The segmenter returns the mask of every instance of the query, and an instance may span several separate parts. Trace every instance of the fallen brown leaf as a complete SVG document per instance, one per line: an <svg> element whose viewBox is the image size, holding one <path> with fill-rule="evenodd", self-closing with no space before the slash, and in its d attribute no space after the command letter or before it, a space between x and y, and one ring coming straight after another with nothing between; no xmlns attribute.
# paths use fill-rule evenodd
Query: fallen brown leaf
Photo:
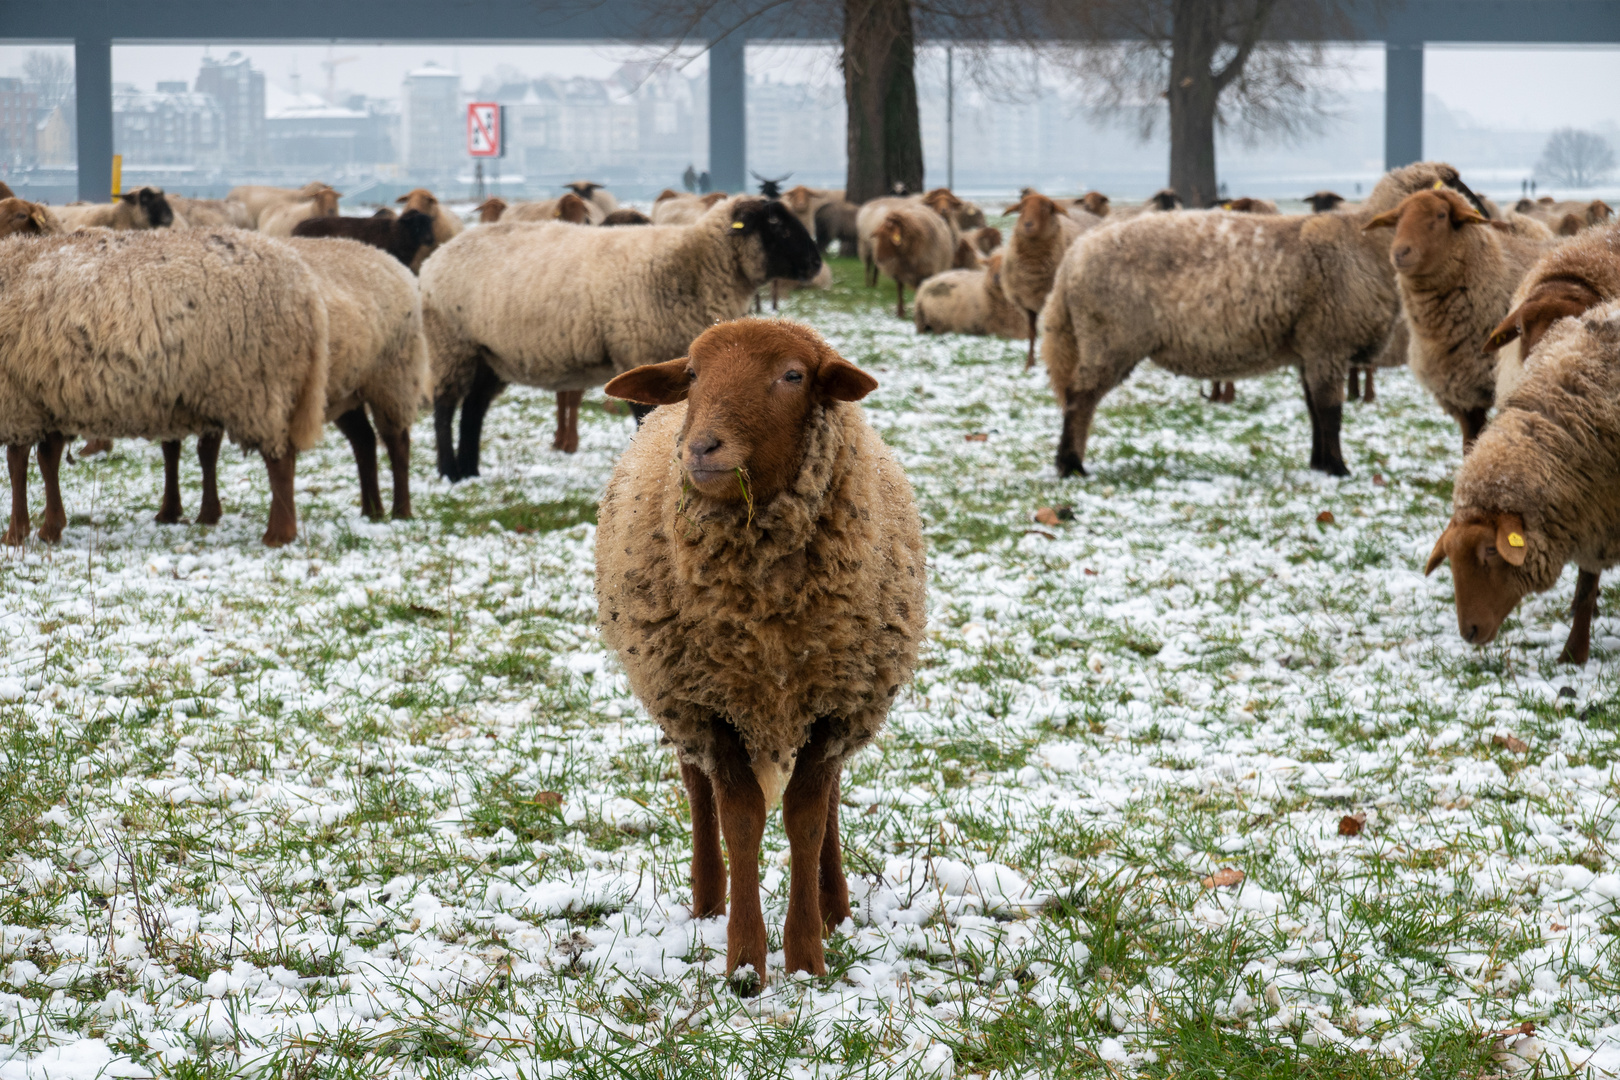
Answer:
<svg viewBox="0 0 1620 1080"><path fill-rule="evenodd" d="M1331 511L1324 510L1317 515L1316 520L1318 524L1335 524L1335 517Z"/></svg>
<svg viewBox="0 0 1620 1080"><path fill-rule="evenodd" d="M1246 875L1243 871L1233 868L1222 868L1211 875L1202 879L1202 884L1205 889L1238 885L1245 880Z"/></svg>
<svg viewBox="0 0 1620 1080"><path fill-rule="evenodd" d="M1382 474L1374 474L1372 481L1376 486L1386 486L1387 482Z"/></svg>
<svg viewBox="0 0 1620 1080"><path fill-rule="evenodd" d="M1023 531L1024 535L1038 535L1050 540L1055 540L1056 536L1049 532L1039 529L1027 529Z"/></svg>
<svg viewBox="0 0 1620 1080"><path fill-rule="evenodd" d="M1057 511L1050 507L1041 507L1034 513L1034 520L1038 523L1051 526L1059 525L1060 519Z"/></svg>
<svg viewBox="0 0 1620 1080"><path fill-rule="evenodd" d="M1083 571L1084 574L1090 576L1097 576L1098 572L1090 568L1084 568Z"/></svg>
<svg viewBox="0 0 1620 1080"><path fill-rule="evenodd" d="M563 801L563 797L560 793L552 791L542 791L537 793L533 801L536 804L544 807L557 808L561 806Z"/></svg>
<svg viewBox="0 0 1620 1080"><path fill-rule="evenodd" d="M1554 922L1550 924L1550 930L1554 932L1559 932L1567 930L1569 927L1565 924L1561 924Z"/></svg>
<svg viewBox="0 0 1620 1080"><path fill-rule="evenodd" d="M1526 754L1529 748L1524 741L1510 734L1499 733L1492 736L1492 745L1506 749L1513 754Z"/></svg>
<svg viewBox="0 0 1620 1080"><path fill-rule="evenodd" d="M986 442L989 434L980 432L981 433L972 433L965 436L965 441L976 442Z"/></svg>
<svg viewBox="0 0 1620 1080"><path fill-rule="evenodd" d="M1352 837L1360 835L1364 829L1366 820L1365 815L1360 813L1352 815L1344 815L1339 822L1338 831L1341 836Z"/></svg>
<svg viewBox="0 0 1620 1080"><path fill-rule="evenodd" d="M1490 1033L1488 1037L1498 1039L1515 1038L1534 1034L1536 1027L1535 1022L1525 1021L1518 1026Z"/></svg>

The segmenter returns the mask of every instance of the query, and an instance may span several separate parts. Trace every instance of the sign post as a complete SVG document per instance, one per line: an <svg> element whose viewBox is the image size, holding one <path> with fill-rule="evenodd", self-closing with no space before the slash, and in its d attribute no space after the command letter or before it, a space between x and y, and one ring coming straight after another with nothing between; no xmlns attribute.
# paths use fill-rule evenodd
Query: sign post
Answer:
<svg viewBox="0 0 1620 1080"><path fill-rule="evenodd" d="M468 104L467 123L467 145L469 155L475 159L475 184L474 199L481 202L484 197L483 158L499 158L504 152L503 110L498 103L476 102Z"/></svg>

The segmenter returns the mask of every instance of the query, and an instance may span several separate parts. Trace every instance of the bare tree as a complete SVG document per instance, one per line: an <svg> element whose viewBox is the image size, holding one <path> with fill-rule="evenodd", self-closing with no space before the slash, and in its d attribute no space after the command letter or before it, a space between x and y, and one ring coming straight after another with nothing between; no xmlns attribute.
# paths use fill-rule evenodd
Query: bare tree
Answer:
<svg viewBox="0 0 1620 1080"><path fill-rule="evenodd" d="M1336 66L1322 43L1346 35L1347 0L1295 0L1279 15L1279 0L1085 0L1081 3L1047 0L1043 24L1046 34L1085 42L1079 50L1045 48L1054 60L1076 72L1093 113L1132 121L1145 139L1167 119L1170 144L1169 182L1188 206L1211 206L1217 199L1215 137L1217 129L1229 130L1248 143L1318 130L1332 115L1333 96L1321 77ZM1167 101L1167 115L1158 105Z"/></svg>
<svg viewBox="0 0 1620 1080"><path fill-rule="evenodd" d="M1588 187L1606 180L1614 169L1615 161L1613 150L1605 139L1593 133L1572 128L1563 128L1555 131L1549 139L1536 166L1536 173L1566 186L1579 188Z"/></svg>

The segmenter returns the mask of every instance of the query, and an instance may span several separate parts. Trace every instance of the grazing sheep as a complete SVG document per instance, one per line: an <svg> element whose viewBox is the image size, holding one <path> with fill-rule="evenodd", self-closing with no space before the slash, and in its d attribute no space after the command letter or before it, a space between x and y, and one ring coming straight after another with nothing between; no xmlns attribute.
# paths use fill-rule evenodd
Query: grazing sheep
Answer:
<svg viewBox="0 0 1620 1080"><path fill-rule="evenodd" d="M872 254L875 267L895 280L897 287L897 316L905 319L905 288L909 285L915 289L925 279L952 267L957 253L957 239L945 215L925 205L910 203L893 209L884 217L874 237Z"/></svg>
<svg viewBox="0 0 1620 1080"><path fill-rule="evenodd" d="M859 249L857 222L860 207L841 198L817 209L815 213L815 236L820 250L827 251L835 241L839 243L839 257L856 257Z"/></svg>
<svg viewBox="0 0 1620 1080"><path fill-rule="evenodd" d="M299 222L313 218L339 216L338 204L341 193L326 187L308 200L274 205L266 209L260 217L258 230L268 236L282 238L291 237L294 228Z"/></svg>
<svg viewBox="0 0 1620 1080"><path fill-rule="evenodd" d="M1300 367L1313 433L1311 468L1347 476L1338 438L1348 366L1367 363L1386 346L1400 308L1386 241L1361 226L1411 193L1439 181L1462 184L1452 166L1425 162L1396 169L1382 178L1363 209L1311 215L1238 215L1220 211L1180 214L1147 214L1096 229L1068 250L1042 316L1043 357L1065 418L1056 461L1061 475L1083 474L1085 448L1098 402L1146 357L1174 373L1205 380L1247 377L1284 367Z"/></svg>
<svg viewBox="0 0 1620 1080"><path fill-rule="evenodd" d="M1343 197L1334 192L1323 190L1305 196L1302 200L1310 206L1313 213L1322 213L1334 210L1347 201Z"/></svg>
<svg viewBox="0 0 1620 1080"><path fill-rule="evenodd" d="M434 242L434 221L427 214L408 208L402 215L387 217L375 216L368 218L338 217L316 217L297 222L292 231L294 237L312 238L345 237L386 252L408 268L416 265L424 249L429 249Z"/></svg>
<svg viewBox="0 0 1620 1080"><path fill-rule="evenodd" d="M102 227L117 231L132 230L146 230L170 227L175 222L174 213L163 191L158 188L146 186L123 194L109 204L70 204L53 211L67 230L94 227Z"/></svg>
<svg viewBox="0 0 1620 1080"><path fill-rule="evenodd" d="M257 228L266 210L275 206L310 200L323 191L331 190L324 182L313 181L298 189L294 189L257 185L244 185L235 187L228 192L226 201L238 203L244 207L251 219L253 228Z"/></svg>
<svg viewBox="0 0 1620 1080"><path fill-rule="evenodd" d="M597 207L601 212L601 217L607 215L620 207L616 199L601 183L579 180L565 185L573 194ZM596 220L601 221L599 216Z"/></svg>
<svg viewBox="0 0 1620 1080"><path fill-rule="evenodd" d="M264 544L277 547L296 537L293 485L297 453L319 441L328 373L328 312L319 284L306 263L286 245L242 230L94 231L55 236L11 237L0 246L0 339L0 442L7 443L13 496L8 544L20 544L28 533L27 447L36 443L48 501L39 538L56 543L66 522L56 471L65 438L73 434L170 440L222 430L240 445L263 454L273 496Z"/></svg>
<svg viewBox="0 0 1620 1080"><path fill-rule="evenodd" d="M1025 315L1007 298L1002 283L1003 255L991 255L978 269L953 269L929 278L918 287L914 307L915 326L919 332L992 335L1013 340L1023 340L1029 332Z"/></svg>
<svg viewBox="0 0 1620 1080"><path fill-rule="evenodd" d="M730 863L726 970L751 966L760 986L766 984L767 936L760 903L760 844L769 811L780 800L790 851L789 899L782 941L787 971L826 973L821 938L852 915L841 855L838 817L843 763L875 738L898 694L911 680L926 625L926 562L920 519L903 469L853 403L875 389L876 381L840 357L811 329L787 323L747 320L717 325L692 342L687 357L630 371L609 383L608 394L658 407L616 465L598 512L596 584L601 638L616 651L632 687L678 757L693 819L692 914L701 918L725 913L728 887L721 837Z"/></svg>
<svg viewBox="0 0 1620 1080"><path fill-rule="evenodd" d="M642 212L633 208L621 208L606 215L601 224L606 227L641 225L652 225L651 217Z"/></svg>
<svg viewBox="0 0 1620 1080"><path fill-rule="evenodd" d="M12 196L0 197L0 238L21 234L28 235L59 234L65 230L48 207Z"/></svg>
<svg viewBox="0 0 1620 1080"><path fill-rule="evenodd" d="M474 209L480 223L489 224L500 220L508 207L508 203L496 195L486 199Z"/></svg>
<svg viewBox="0 0 1620 1080"><path fill-rule="evenodd" d="M651 214L652 223L656 225L684 225L693 224L707 215L712 208L730 197L725 192L713 192L703 195L681 194L666 190L654 203Z"/></svg>
<svg viewBox="0 0 1620 1080"><path fill-rule="evenodd" d="M1545 253L1523 278L1509 303L1509 313L1494 329L1483 348L1496 351L1496 400L1504 400L1522 378L1526 359L1553 323L1560 319L1578 315L1602 303L1620 299L1620 226L1589 230Z"/></svg>
<svg viewBox="0 0 1620 1080"><path fill-rule="evenodd" d="M172 209L190 228L253 228L256 221L243 203L225 200L196 199L172 194L165 197Z"/></svg>
<svg viewBox="0 0 1620 1080"><path fill-rule="evenodd" d="M1031 191L1006 212L1020 218L1007 245L1002 272L1003 288L1012 304L1025 315L1028 326L1024 336L1030 341L1025 371L1034 366L1035 360L1036 319L1051 290L1058 268L1070 246L1086 232L1102 223L1103 219L1077 208L1064 212L1050 197Z"/></svg>
<svg viewBox="0 0 1620 1080"><path fill-rule="evenodd" d="M421 279L425 326L434 373L434 405L439 471L452 481L477 474L481 425L489 404L509 381L559 391L559 429L553 447L571 453L578 447L577 402L583 391L631 368L680 356L689 342L711 324L743 316L756 290L772 277L810 278L821 268L819 252L796 218L779 204L747 196L720 203L695 225L590 230L560 223L533 225L499 223L465 233L428 260ZM459 455L452 434L456 406L462 405Z"/></svg>
<svg viewBox="0 0 1620 1080"><path fill-rule="evenodd" d="M401 212L414 210L428 216L433 224L433 239L431 244L419 251L410 267L415 272L419 272L422 262L438 247L462 232L464 227L460 219L446 210L432 192L422 188L417 188L394 200L401 205Z"/></svg>
<svg viewBox="0 0 1620 1080"><path fill-rule="evenodd" d="M1460 635L1475 645L1488 644L1524 595L1551 590L1570 561L1578 567L1571 633L1559 660L1583 665L1589 657L1591 622L1598 602L1600 574L1620 561L1620 458L1614 451L1620 440L1620 304L1611 301L1580 316L1555 323L1538 345L1535 360L1461 464L1454 482L1454 511L1424 570L1428 574L1449 558L1452 569Z"/></svg>
<svg viewBox="0 0 1620 1080"><path fill-rule="evenodd" d="M1460 425L1466 454L1482 429L1496 389L1496 357L1484 344L1509 308L1509 301L1529 268L1555 241L1542 227L1522 231L1508 221L1488 221L1459 193L1443 188L1411 193L1398 206L1366 221L1363 230L1395 229L1389 257L1397 273L1401 305L1411 336L1409 364L1415 378Z"/></svg>

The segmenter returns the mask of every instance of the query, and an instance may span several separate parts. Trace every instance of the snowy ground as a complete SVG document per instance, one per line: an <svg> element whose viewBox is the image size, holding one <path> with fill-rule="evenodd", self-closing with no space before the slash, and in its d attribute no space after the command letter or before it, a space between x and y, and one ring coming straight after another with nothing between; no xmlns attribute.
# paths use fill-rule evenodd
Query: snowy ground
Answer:
<svg viewBox="0 0 1620 1080"><path fill-rule="evenodd" d="M725 922L688 918L688 832L678 776L593 630L593 504L633 427L588 399L578 456L550 452L551 396L511 391L491 410L484 479L452 489L431 477L431 425L416 429L417 521L373 526L360 519L352 459L336 432L299 463L300 542L276 553L259 547L267 503L262 466L226 452L224 523L213 529L153 525L161 468L156 447L133 443L63 470L71 521L63 546L0 553L0 1077L719 1076L1463 1076L1513 1072L1537 1056L1541 1075L1620 1072L1620 873L1616 861L1620 624L1602 617L1586 671L1557 665L1573 578L1523 606L1490 649L1468 648L1456 635L1448 571L1424 580L1420 567L1446 517L1459 436L1403 372L1381 373L1378 404L1347 407L1345 482L1306 471L1308 426L1293 376L1240 384L1236 405L1207 406L1194 384L1145 368L1102 408L1086 480L1057 481L1051 462L1058 412L1016 342L918 337L885 309L893 293L844 287L785 303L882 382L867 409L908 467L928 526L933 571L931 637L917 683L845 780L845 845L858 916L830 942L828 978L786 978L776 952L767 993L739 1000L721 977ZM778 820L765 840L767 919L775 943L787 897ZM1537 1025L1506 1058L1490 1032ZM1068 506L1074 520L1037 526L1036 508Z"/></svg>

